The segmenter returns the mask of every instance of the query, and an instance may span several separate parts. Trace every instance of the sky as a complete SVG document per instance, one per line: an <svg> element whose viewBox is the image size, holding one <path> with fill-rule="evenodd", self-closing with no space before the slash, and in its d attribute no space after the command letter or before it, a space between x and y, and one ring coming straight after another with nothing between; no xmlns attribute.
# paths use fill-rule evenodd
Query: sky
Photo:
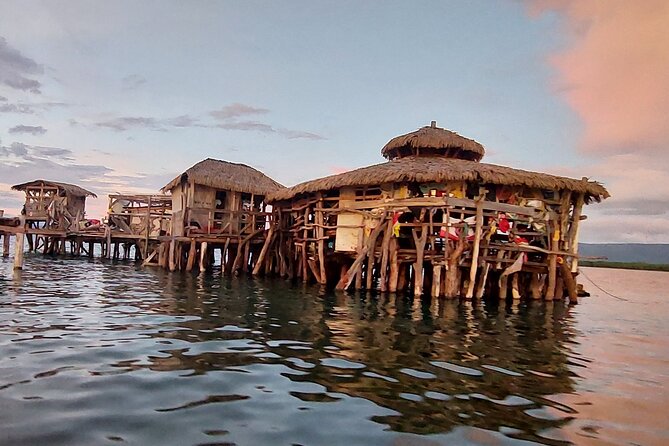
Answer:
<svg viewBox="0 0 669 446"><path fill-rule="evenodd" d="M0 209L16 215L23 201L22 194L10 191L10 185L41 178L76 183L102 197L87 203L90 218L105 214L107 193L156 192L176 175L206 157L248 164L287 185L384 161L379 152L387 140L436 121L439 125L479 141L486 147L484 162L603 182L613 198L587 207L580 240L587 242L669 243L669 3L665 0L629 0L319 1L151 1L3 0L0 4Z"/></svg>

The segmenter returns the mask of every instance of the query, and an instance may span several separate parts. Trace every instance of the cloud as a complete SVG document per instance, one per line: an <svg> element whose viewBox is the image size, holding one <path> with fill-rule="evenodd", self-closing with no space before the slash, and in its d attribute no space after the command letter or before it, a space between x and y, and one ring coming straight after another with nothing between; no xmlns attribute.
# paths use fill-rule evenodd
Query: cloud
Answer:
<svg viewBox="0 0 669 446"><path fill-rule="evenodd" d="M121 80L122 84L122 88L125 90L134 90L138 88L147 83L147 80L141 76L136 74L132 74L125 77Z"/></svg>
<svg viewBox="0 0 669 446"><path fill-rule="evenodd" d="M646 0L639 2L624 0L540 0L527 3L531 14L539 14L549 11L558 12L570 42L566 49L550 58L551 64L557 69L556 92L563 96L580 117L584 126L584 132L580 147L585 152L595 154L644 152L666 154L669 143L669 91L667 84L669 71L669 3L665 0Z"/></svg>
<svg viewBox="0 0 669 446"><path fill-rule="evenodd" d="M119 117L105 121L95 122L94 126L106 128L119 132L126 131L133 128L146 128L152 130L162 130L162 125L157 119L150 117Z"/></svg>
<svg viewBox="0 0 669 446"><path fill-rule="evenodd" d="M18 102L20 103L10 103L9 102L0 104L0 113L32 114L48 111L54 108L61 107L68 107L71 105L63 102L48 102L26 103ZM5 101L0 101L1 102L7 102Z"/></svg>
<svg viewBox="0 0 669 446"><path fill-rule="evenodd" d="M300 139L321 140L325 140L326 138L322 136L315 133L302 131L298 131L285 129L278 129L277 132L288 139Z"/></svg>
<svg viewBox="0 0 669 446"><path fill-rule="evenodd" d="M28 91L36 94L40 94L41 83L32 77L43 73L43 67L30 58L25 56L13 47L9 46L5 38L0 37L0 83L17 90L24 91Z"/></svg>
<svg viewBox="0 0 669 446"><path fill-rule="evenodd" d="M17 126L10 128L8 132L11 134L31 134L35 136L43 135L47 133L47 129L41 126L37 126L17 125Z"/></svg>
<svg viewBox="0 0 669 446"><path fill-rule="evenodd" d="M9 100L6 97L2 96L0 96L0 102L6 102Z"/></svg>
<svg viewBox="0 0 669 446"><path fill-rule="evenodd" d="M251 106L239 103L235 103L225 106L219 110L215 110L208 113L213 117L219 120L226 120L234 118L238 118L243 116L263 114L267 114L269 111L268 109L258 108Z"/></svg>
<svg viewBox="0 0 669 446"><path fill-rule="evenodd" d="M267 124L256 121L240 121L238 122L228 122L217 124L216 127L223 129L230 130L253 131L265 133L271 133L275 132L274 128Z"/></svg>

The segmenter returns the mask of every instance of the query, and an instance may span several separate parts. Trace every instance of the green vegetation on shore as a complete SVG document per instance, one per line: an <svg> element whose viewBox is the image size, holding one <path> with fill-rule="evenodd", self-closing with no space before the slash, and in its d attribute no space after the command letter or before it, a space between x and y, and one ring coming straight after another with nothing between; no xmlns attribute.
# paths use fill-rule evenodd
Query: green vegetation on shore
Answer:
<svg viewBox="0 0 669 446"><path fill-rule="evenodd" d="M608 268L625 269L639 270L662 271L669 271L669 264L652 264L640 262L620 262L598 261L591 261L583 260L579 262L579 266Z"/></svg>

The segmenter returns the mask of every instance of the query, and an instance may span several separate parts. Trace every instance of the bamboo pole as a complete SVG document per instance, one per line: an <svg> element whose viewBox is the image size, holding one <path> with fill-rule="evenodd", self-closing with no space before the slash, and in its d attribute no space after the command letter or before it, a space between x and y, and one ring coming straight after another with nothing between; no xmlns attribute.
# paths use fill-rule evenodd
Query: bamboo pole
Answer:
<svg viewBox="0 0 669 446"><path fill-rule="evenodd" d="M483 197L480 197L476 207L476 221L474 245L472 252L471 263L469 275L469 283L465 297L470 300L473 297L476 283L476 279L481 238L482 234L483 216Z"/></svg>

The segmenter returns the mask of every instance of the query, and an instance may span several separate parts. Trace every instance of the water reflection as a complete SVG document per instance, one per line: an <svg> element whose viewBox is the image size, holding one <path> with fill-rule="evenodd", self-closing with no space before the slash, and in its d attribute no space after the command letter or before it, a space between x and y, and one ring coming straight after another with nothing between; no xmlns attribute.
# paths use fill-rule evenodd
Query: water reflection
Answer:
<svg viewBox="0 0 669 446"><path fill-rule="evenodd" d="M574 393L578 371L591 361L577 353L582 336L575 327L573 314L560 303L515 303L414 300L408 297L333 293L311 287L291 286L280 280L259 281L138 269L130 265L80 262L52 261L30 257L21 281L0 282L0 357L6 358L0 370L1 440L20 443L83 444L125 441L138 444L418 444L422 441L480 444L531 441L547 444L567 443L557 432L574 418L576 410L551 396Z"/></svg>

